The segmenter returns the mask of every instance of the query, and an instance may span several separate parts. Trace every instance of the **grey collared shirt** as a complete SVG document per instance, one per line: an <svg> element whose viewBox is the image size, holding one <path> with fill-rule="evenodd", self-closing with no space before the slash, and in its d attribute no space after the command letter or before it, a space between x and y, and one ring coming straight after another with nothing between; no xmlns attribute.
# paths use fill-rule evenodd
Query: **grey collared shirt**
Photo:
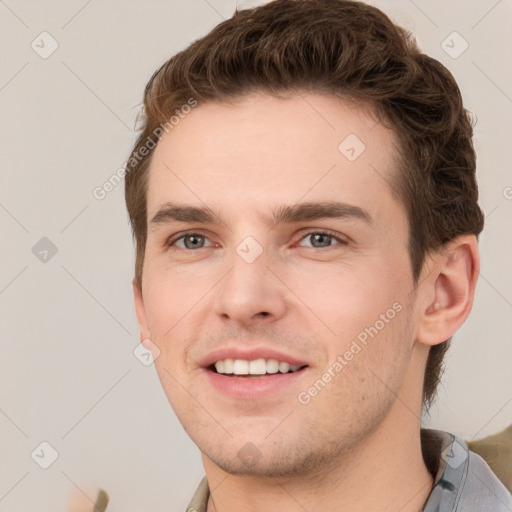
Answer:
<svg viewBox="0 0 512 512"><path fill-rule="evenodd" d="M421 429L421 441L424 460L430 472L435 475L433 487L421 512L512 512L512 496L491 470L485 461L476 453L469 451L467 444L460 438L450 433L432 429ZM209 495L209 485L204 476L185 512L206 512Z"/></svg>

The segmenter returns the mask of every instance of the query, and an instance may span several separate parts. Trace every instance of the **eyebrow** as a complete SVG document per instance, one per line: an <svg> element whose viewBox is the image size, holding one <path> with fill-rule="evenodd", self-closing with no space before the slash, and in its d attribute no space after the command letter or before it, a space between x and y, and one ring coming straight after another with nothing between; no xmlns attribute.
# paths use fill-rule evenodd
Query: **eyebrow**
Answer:
<svg viewBox="0 0 512 512"><path fill-rule="evenodd" d="M373 220L369 213L361 207L340 202L307 202L293 205L283 205L273 210L270 219L266 219L267 223L275 225L281 223L289 224L322 219L350 219L361 220L372 226ZM162 205L159 210L150 221L151 224L165 224L175 222L195 222L205 224L222 224L221 216L208 207L195 207L168 202Z"/></svg>

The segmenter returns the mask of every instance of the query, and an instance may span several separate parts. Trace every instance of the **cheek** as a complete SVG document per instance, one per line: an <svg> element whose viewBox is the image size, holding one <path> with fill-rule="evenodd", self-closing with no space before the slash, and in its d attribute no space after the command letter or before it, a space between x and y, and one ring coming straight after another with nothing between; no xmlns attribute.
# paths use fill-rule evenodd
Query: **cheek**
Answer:
<svg viewBox="0 0 512 512"><path fill-rule="evenodd" d="M146 313L150 330L159 335L166 334L182 327L182 322L189 314L193 312L202 301L215 282L214 276L203 271L197 266L193 269L182 270L178 268L166 268L154 265L146 274L147 289L144 295L145 299Z"/></svg>
<svg viewBox="0 0 512 512"><path fill-rule="evenodd" d="M160 356L155 362L157 367L163 364L169 366L177 361L176 354L184 352L184 328L189 321L189 316L200 296L194 287L184 286L174 280L157 279L153 281L145 298L146 315L151 339L160 351Z"/></svg>
<svg viewBox="0 0 512 512"><path fill-rule="evenodd" d="M288 283L294 294L302 300L303 304L296 303L298 308L305 311L308 317L316 318L319 330L314 330L322 333L328 338L333 338L329 344L339 351L361 333L363 339L365 331L376 324L379 331L391 324L403 305L404 289L407 289L406 282L389 276L396 276L398 272L389 268L389 262L376 259L367 259L366 265L340 265L327 271L320 266L314 268L310 267L307 272L289 274Z"/></svg>

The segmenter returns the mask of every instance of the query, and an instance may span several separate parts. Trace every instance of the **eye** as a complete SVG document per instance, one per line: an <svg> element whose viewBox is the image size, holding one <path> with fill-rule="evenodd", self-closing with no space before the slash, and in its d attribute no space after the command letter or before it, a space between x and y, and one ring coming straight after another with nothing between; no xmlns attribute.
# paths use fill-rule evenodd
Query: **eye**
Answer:
<svg viewBox="0 0 512 512"><path fill-rule="evenodd" d="M172 246L176 246L182 249L188 250L192 250L210 247L204 244L208 239L205 235L198 233L192 232L188 232L178 237L168 241L166 245L170 247Z"/></svg>
<svg viewBox="0 0 512 512"><path fill-rule="evenodd" d="M324 231L311 231L305 234L301 239L299 245L303 247L308 247L318 249L330 247L337 244L334 243L338 241L338 245L346 245L347 241L331 231L322 230ZM200 233L192 232L186 232L166 242L167 247L177 247L184 250L196 250L214 246L218 246L218 244L212 243L206 244L209 240L206 236ZM305 245L303 244L309 237L311 245Z"/></svg>
<svg viewBox="0 0 512 512"><path fill-rule="evenodd" d="M307 245L304 247L319 248L323 248L332 246L334 241L338 242L341 245L346 245L347 241L333 233L328 231L311 231L307 233L302 237L301 242L305 241L309 238L312 245L308 246Z"/></svg>

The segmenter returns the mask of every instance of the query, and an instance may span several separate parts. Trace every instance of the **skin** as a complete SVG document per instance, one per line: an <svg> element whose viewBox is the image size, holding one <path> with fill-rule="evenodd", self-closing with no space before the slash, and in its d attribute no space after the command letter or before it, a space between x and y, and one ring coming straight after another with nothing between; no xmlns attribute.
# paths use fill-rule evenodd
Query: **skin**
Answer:
<svg viewBox="0 0 512 512"><path fill-rule="evenodd" d="M148 194L148 235L141 288L134 282L135 304L142 339L147 347L160 351L155 363L162 386L183 427L202 452L203 465L212 491L208 511L249 511L418 511L428 497L433 481L421 456L420 423L423 375L429 347L448 339L462 324L471 310L479 263L475 236L462 236L426 258L417 288L414 284L407 247L408 227L405 210L388 183L397 167L394 135L368 112L345 101L310 93L279 98L257 93L231 104L210 103L199 105L157 144L150 167ZM199 361L214 349L226 346L263 346L273 347L307 361L308 367L292 384L263 399L245 400L226 397L211 386ZM276 206L319 201L339 201L365 209L373 221L371 225L358 218L325 219L289 224L268 224L264 219ZM397 302L403 307L308 404L299 403L297 395L311 387L364 329L374 325ZM199 207L206 205L220 214L223 223L178 222L154 225L149 222L163 204L169 201ZM337 148L348 134L355 134L367 147L352 163ZM249 235L264 249L252 264L240 257L235 248ZM199 234L201 248L186 248L183 239L168 247L165 242L188 230ZM331 229L344 243L328 238L321 247L311 233ZM252 460L240 455L252 449Z"/></svg>

